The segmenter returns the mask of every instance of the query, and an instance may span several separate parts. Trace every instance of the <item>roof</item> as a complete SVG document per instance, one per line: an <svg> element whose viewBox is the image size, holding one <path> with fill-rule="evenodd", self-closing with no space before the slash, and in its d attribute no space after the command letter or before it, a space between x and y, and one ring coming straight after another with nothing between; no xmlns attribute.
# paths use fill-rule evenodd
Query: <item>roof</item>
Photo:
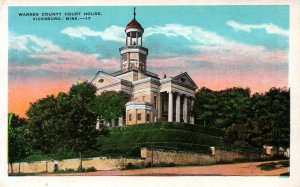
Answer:
<svg viewBox="0 0 300 187"><path fill-rule="evenodd" d="M134 18L132 21L127 24L126 29L126 30L130 28L136 28L141 30L144 31L144 30L140 23Z"/></svg>

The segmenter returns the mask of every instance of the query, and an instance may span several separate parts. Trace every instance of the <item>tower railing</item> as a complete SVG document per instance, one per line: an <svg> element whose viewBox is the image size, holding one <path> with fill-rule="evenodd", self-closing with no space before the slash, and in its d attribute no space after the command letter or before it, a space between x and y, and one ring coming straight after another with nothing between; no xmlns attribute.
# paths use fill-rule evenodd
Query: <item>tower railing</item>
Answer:
<svg viewBox="0 0 300 187"><path fill-rule="evenodd" d="M129 46L125 46L118 49L121 51L127 48L128 50L128 48L131 49L140 49L146 51L148 54L148 49L139 45L127 45Z"/></svg>

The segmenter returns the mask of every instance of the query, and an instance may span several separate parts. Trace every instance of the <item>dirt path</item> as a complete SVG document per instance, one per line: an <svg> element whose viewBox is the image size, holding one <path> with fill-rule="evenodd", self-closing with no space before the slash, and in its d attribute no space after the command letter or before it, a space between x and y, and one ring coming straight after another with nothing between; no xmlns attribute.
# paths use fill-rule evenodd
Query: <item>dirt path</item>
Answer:
<svg viewBox="0 0 300 187"><path fill-rule="evenodd" d="M82 173L60 174L44 174L47 175L51 175L74 176L277 176L283 173L287 173L289 168L282 168L276 169L269 171L262 170L257 166L264 163L275 162L279 161L269 161L267 162L253 162L249 163L227 164L223 165L201 166L178 167L160 168L155 168L137 169L131 170L109 171L102 171Z"/></svg>

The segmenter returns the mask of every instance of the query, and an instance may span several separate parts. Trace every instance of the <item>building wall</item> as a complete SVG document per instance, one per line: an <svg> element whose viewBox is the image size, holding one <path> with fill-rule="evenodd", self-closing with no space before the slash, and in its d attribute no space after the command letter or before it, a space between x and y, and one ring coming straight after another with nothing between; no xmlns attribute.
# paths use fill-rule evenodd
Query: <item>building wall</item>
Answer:
<svg viewBox="0 0 300 187"><path fill-rule="evenodd" d="M107 78L107 76L105 76L99 75L92 83L98 88L104 87L112 84L116 83L116 80L110 79L112 78ZM103 82L102 82L98 80L103 79Z"/></svg>
<svg viewBox="0 0 300 187"><path fill-rule="evenodd" d="M121 85L117 85L109 87L104 90L99 90L98 89L97 94L101 94L102 92L109 91L121 91L122 89L121 90Z"/></svg>
<svg viewBox="0 0 300 187"><path fill-rule="evenodd" d="M151 121L152 120L148 121L146 119L148 113L151 119L151 116L151 112L147 110L138 109L136 110L131 110L127 111L126 116L127 114L126 119L126 125L130 125L141 124L146 123ZM137 118L137 114L141 114L141 120L138 120ZM129 121L129 116L131 113L131 121Z"/></svg>
<svg viewBox="0 0 300 187"><path fill-rule="evenodd" d="M138 73L134 71L130 71L130 72L117 76L117 78L118 78L132 82L137 80L138 76Z"/></svg>

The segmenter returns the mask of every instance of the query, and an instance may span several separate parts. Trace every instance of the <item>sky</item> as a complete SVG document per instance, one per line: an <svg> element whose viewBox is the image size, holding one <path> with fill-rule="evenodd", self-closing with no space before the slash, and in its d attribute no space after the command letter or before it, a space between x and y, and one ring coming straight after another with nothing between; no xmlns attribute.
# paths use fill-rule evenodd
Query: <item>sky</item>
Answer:
<svg viewBox="0 0 300 187"><path fill-rule="evenodd" d="M174 76L182 72L188 72L200 89L204 86L213 90L219 90L234 87L250 88L252 93L258 92L262 93L273 87L288 87L289 16L289 6L263 6L136 6L136 18L144 28L143 46L149 49L147 68L161 77L165 74L169 76ZM34 102L38 99L61 92L67 92L73 83L80 79L89 79L99 70L110 72L118 71L120 57L119 48L125 45L125 26L133 19L133 6L119 6L77 7L9 7L9 49L8 53L9 59L9 112L13 112L23 117L30 106L30 102ZM61 20L33 20L46 17L59 18ZM84 13L94 13L100 11L100 15L85 16ZM76 20L67 20L67 17L87 18ZM29 15L25 16L21 13L35 13L39 16ZM74 15L80 11L80 16Z"/></svg>

